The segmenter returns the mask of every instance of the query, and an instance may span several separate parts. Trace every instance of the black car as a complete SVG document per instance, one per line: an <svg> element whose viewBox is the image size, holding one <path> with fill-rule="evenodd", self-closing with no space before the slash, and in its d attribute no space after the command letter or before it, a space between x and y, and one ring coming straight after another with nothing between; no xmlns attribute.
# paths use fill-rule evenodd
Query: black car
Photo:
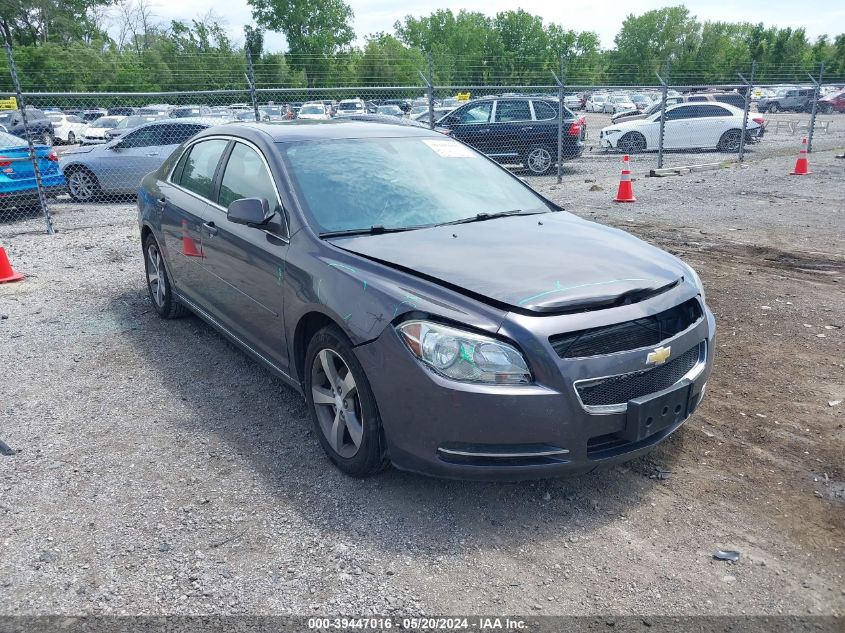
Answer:
<svg viewBox="0 0 845 633"><path fill-rule="evenodd" d="M30 138L36 143L48 146L53 145L54 133L53 124L41 110L27 107L26 112L28 127L28 134L23 122L23 117L20 110L10 110L0 112L0 123L9 133L22 138Z"/></svg>
<svg viewBox="0 0 845 633"><path fill-rule="evenodd" d="M154 310L166 319L194 312L304 395L317 437L330 459L343 471L356 477L375 473L391 462L401 469L447 477L524 479L583 472L641 455L679 428L700 403L713 361L715 324L698 275L681 260L622 231L572 216L471 147L421 127L345 120L229 124L204 130L176 151L138 187L138 210L148 290ZM236 378L221 374L218 380L237 397L249 397ZM177 328L170 335L180 337L193 328Z"/></svg>
<svg viewBox="0 0 845 633"><path fill-rule="evenodd" d="M490 97L472 101L452 111L437 122L437 126L454 138L471 146L501 163L513 164L520 163L534 175L547 174L555 168L558 145L558 103L556 99L547 97ZM579 157L583 150L586 126L583 120L564 107L562 160Z"/></svg>

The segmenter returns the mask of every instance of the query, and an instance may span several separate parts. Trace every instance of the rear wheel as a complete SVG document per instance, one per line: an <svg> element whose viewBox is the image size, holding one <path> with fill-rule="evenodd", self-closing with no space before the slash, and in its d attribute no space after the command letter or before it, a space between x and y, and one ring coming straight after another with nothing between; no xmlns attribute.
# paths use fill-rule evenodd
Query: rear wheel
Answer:
<svg viewBox="0 0 845 633"><path fill-rule="evenodd" d="M44 132L40 139L42 144L49 147L52 147L53 143L53 139L52 135L48 132Z"/></svg>
<svg viewBox="0 0 845 633"><path fill-rule="evenodd" d="M527 152L523 161L526 168L534 175L544 175L549 173L555 165L551 151L546 146L532 146Z"/></svg>
<svg viewBox="0 0 845 633"><path fill-rule="evenodd" d="M738 152L741 142L741 131L738 129L731 129L723 133L717 145L717 150L725 152Z"/></svg>
<svg viewBox="0 0 845 633"><path fill-rule="evenodd" d="M647 145L645 137L640 132L628 132L620 138L617 144L617 148L628 154L635 154L644 151Z"/></svg>
<svg viewBox="0 0 845 633"><path fill-rule="evenodd" d="M145 268L148 290L151 301L155 310L162 318L169 319L178 318L187 315L189 311L172 292L172 288L161 251L154 236L150 232L145 239L143 244Z"/></svg>
<svg viewBox="0 0 845 633"><path fill-rule="evenodd" d="M383 470L388 464L386 449L378 408L367 378L346 337L337 326L329 326L317 332L308 345L304 366L306 399L320 444L333 463L346 474L356 477L365 477Z"/></svg>
<svg viewBox="0 0 845 633"><path fill-rule="evenodd" d="M833 105L827 104L825 104L822 108L822 112L825 114L832 114L834 111Z"/></svg>
<svg viewBox="0 0 845 633"><path fill-rule="evenodd" d="M767 111L770 113L778 113L780 110L779 105L776 103L772 103L768 105Z"/></svg>
<svg viewBox="0 0 845 633"><path fill-rule="evenodd" d="M75 135L73 131L69 131L68 133L67 142L68 145L72 145L76 143L76 139Z"/></svg>
<svg viewBox="0 0 845 633"><path fill-rule="evenodd" d="M93 202L100 194L100 187L96 177L91 171L84 167L75 167L66 175L66 179L69 193L73 200L79 202Z"/></svg>

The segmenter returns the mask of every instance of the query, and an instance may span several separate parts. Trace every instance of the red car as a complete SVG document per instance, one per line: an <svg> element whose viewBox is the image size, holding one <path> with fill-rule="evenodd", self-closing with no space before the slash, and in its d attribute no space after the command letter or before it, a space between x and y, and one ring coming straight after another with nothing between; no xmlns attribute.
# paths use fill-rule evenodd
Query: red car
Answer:
<svg viewBox="0 0 845 633"><path fill-rule="evenodd" d="M829 95L823 98L819 99L819 108L822 113L829 114L833 113L835 111L840 113L845 112L845 90L834 94Z"/></svg>

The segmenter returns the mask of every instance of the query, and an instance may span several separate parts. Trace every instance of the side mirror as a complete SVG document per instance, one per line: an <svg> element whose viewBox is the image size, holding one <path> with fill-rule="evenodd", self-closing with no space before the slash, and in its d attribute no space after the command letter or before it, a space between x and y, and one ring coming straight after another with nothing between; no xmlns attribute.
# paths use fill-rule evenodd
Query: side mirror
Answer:
<svg viewBox="0 0 845 633"><path fill-rule="evenodd" d="M231 203L228 208L228 220L234 223L252 226L261 226L266 224L273 216L275 212L270 210L269 204L266 199L254 198L242 198Z"/></svg>

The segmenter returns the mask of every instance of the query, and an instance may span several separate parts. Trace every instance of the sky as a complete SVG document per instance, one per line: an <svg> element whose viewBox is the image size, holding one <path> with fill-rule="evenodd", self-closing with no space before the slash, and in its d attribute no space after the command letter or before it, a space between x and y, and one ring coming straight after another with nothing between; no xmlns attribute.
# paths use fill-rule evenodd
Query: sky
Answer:
<svg viewBox="0 0 845 633"><path fill-rule="evenodd" d="M603 48L610 48L624 18L631 13L638 15L646 11L682 3L701 21L709 20L762 22L767 26L805 28L811 40L822 34L834 35L845 32L845 3L841 0L770 0L762 2L749 0L691 0L675 2L664 0L582 0L577 3L558 0L463 0L460 4L439 0L346 0L355 13L354 28L360 44L366 35L380 31L393 32L393 24L407 15L422 16L439 9L478 11L492 16L500 11L520 9L539 15L547 22L555 22L575 31L591 30L599 33ZM220 19L234 41L243 42L243 24L253 24L250 8L245 0L150 0L154 15L159 20L168 22L172 19L187 20L204 15L210 10ZM279 34L268 32L265 36L265 50L273 52L284 49L284 38Z"/></svg>

